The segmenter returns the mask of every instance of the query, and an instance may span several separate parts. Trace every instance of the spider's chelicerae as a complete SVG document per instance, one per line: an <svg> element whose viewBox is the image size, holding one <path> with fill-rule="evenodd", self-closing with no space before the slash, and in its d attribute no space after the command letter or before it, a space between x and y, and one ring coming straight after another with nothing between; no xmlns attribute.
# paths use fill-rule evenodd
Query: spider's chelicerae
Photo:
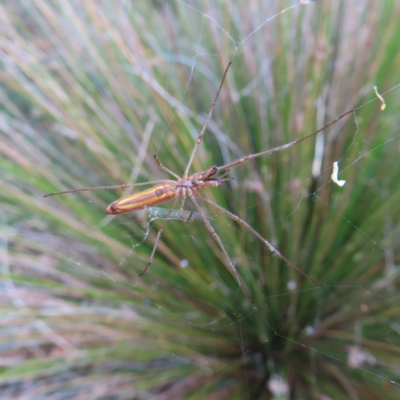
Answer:
<svg viewBox="0 0 400 400"><path fill-rule="evenodd" d="M90 190L124 188L151 184L156 186L138 193L126 196L115 201L109 205L106 211L109 214L121 214L158 205L174 199L174 203L158 231L150 258L145 268L140 275L144 274L153 261L154 255L162 233L171 214L180 197L181 199L180 215L183 216L183 209L186 198L189 196L207 228L219 246L230 267L232 273L249 300L252 300L220 238L202 211L196 199L197 197L214 207L245 228L262 241L265 246L275 255L284 261L317 285L322 286L279 252L268 240L263 237L245 221L219 205L201 195L198 190L209 187L219 187L225 181L230 179L226 177L229 169L258 157L286 149L321 132L355 110L349 110L322 128L306 136L281 146L257 153L248 155L222 166L212 166L205 171L189 175L189 170L202 139L223 85L227 73L231 63L228 64L220 85L203 126L199 134L182 177L179 176L167 168L154 156L155 160L159 167L177 179L175 180L152 181L138 184L129 184L110 186L88 187L47 194L43 197ZM226 171L222 176L214 176L221 171Z"/></svg>

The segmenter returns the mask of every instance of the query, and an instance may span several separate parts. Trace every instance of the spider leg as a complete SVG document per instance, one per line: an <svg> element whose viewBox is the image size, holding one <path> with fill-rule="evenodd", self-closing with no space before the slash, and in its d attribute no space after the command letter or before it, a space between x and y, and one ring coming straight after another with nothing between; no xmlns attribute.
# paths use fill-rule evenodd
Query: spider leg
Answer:
<svg viewBox="0 0 400 400"><path fill-rule="evenodd" d="M183 188L181 193L182 197L181 205L179 213L179 217L183 220L184 220L183 211L184 205L186 198L187 195L186 190L187 189ZM191 218L192 214L191 212L191 214L187 220L188 221L184 221L187 223L190 218Z"/></svg>
<svg viewBox="0 0 400 400"><path fill-rule="evenodd" d="M159 160L156 155L153 155L155 161L160 168L164 170L168 173L175 177L176 179L180 179L180 177L172 171L170 170L162 164Z"/></svg>
<svg viewBox="0 0 400 400"><path fill-rule="evenodd" d="M178 199L176 199L173 205L164 220L157 234L157 235L153 248L150 258L146 266L143 271L139 274L140 277L144 275L144 274L152 263L153 261L154 255L156 250L162 233L168 221L168 219L172 212L173 211Z"/></svg>
<svg viewBox="0 0 400 400"><path fill-rule="evenodd" d="M184 206L186 199L187 195L186 188L181 188L181 190L180 194L182 197L181 205L180 209L179 216L186 224L191 220L194 213L192 212L191 211L187 219L185 221L184 214Z"/></svg>
<svg viewBox="0 0 400 400"><path fill-rule="evenodd" d="M229 177L228 175L230 171L229 169L227 170L220 176L217 178L222 182L234 180L234 178L233 177Z"/></svg>
<svg viewBox="0 0 400 400"><path fill-rule="evenodd" d="M211 234L218 244L221 250L228 262L230 266L231 270L237 281L239 285L243 290L243 291L250 302L253 303L253 301L250 296L246 287L243 283L237 272L236 268L234 264L231 260L220 238L212 226L206 218L203 213L198 204L192 191L188 189L188 194L193 202L201 217L204 223Z"/></svg>
<svg viewBox="0 0 400 400"><path fill-rule="evenodd" d="M190 214L188 218L187 218L185 222L186 224L191 220L194 213L192 212L190 212Z"/></svg>
<svg viewBox="0 0 400 400"><path fill-rule="evenodd" d="M248 155L234 161L228 164L218 167L218 170L221 171L226 170L232 167L239 165L248 161L255 158L280 151L294 146L300 142L305 140L323 131L338 121L346 116L351 113L355 113L356 109L351 109L341 115L323 127L308 135L283 145L268 150L253 154Z"/></svg>
<svg viewBox="0 0 400 400"><path fill-rule="evenodd" d="M211 118L212 114L220 93L227 74L227 73L232 62L229 62L229 63L225 71L220 85L209 111L204 124L198 136L187 165L182 179L186 179L188 176L189 170L194 158L195 152L196 154L197 149L200 144L203 137L209 121Z"/></svg>
<svg viewBox="0 0 400 400"><path fill-rule="evenodd" d="M284 256L267 240L263 237L253 228L245 221L240 218L234 214L230 212L214 202L198 194L201 199L207 203L215 207L233 220L242 225L262 241L267 248L276 256L284 261L299 272L304 276L311 281L316 285L320 287L324 287L312 278L296 265L290 261Z"/></svg>
<svg viewBox="0 0 400 400"><path fill-rule="evenodd" d="M184 220L183 213L184 204L187 196L186 189L183 189L182 194L182 199L181 206L179 214L180 218ZM190 212L189 216L185 221L186 224L190 221L193 215L193 212Z"/></svg>

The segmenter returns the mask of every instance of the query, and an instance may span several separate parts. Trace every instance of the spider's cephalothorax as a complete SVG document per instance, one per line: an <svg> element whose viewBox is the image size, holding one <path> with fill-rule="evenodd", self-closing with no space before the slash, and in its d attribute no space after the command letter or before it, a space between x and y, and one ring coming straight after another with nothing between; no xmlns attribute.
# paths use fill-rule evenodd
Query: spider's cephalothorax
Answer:
<svg viewBox="0 0 400 400"><path fill-rule="evenodd" d="M208 187L218 187L222 185L223 180L219 178L210 178L218 172L218 168L214 165L207 170L203 172L194 174L190 176L186 179L179 179L177 182L177 194L185 194L187 189L192 189L194 194L196 194L196 190Z"/></svg>

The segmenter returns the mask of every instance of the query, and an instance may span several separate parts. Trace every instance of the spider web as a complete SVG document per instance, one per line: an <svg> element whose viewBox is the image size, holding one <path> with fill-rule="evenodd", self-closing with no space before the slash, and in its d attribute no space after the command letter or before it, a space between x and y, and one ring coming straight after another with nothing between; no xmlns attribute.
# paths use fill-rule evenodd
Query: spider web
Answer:
<svg viewBox="0 0 400 400"><path fill-rule="evenodd" d="M180 200L169 216L153 264L143 279L136 276L146 265L159 227L169 212L168 204L122 216L98 216L97 223L100 233L90 244L73 237L75 252L64 256L69 273L129 292L142 306L135 328L155 347L164 350L166 356L193 373L220 375L220 398L230 398L235 383L229 372L232 363L227 355L236 354L235 362L242 364L243 377L235 378L248 387L242 398L254 398L251 385L262 380L273 398L289 398L294 383L311 381L317 388L313 396L327 399L344 390L350 398L364 397L360 385L374 383L392 394L400 389L399 369L386 352L399 352L398 238L399 224L397 177L391 161L399 147L399 120L391 110L398 110L400 90L394 67L381 92L388 109L381 110L381 101L374 92L380 66L374 63L371 46L378 55L384 49L370 45L379 33L369 32L368 5L351 2L328 6L317 2L249 2L247 7L207 1L173 1L155 5L155 22L142 22L154 35L148 42L158 48L167 84L162 86L146 66L126 64L123 73L142 82L139 93L155 91L161 113L151 106L140 111L150 115L138 144L130 142L115 176L123 169L130 171L128 182L170 178L148 159L153 153L176 174L182 174L228 61L234 61L191 169L191 173L204 170L214 164L223 165L243 156L279 146L315 131L347 111L355 109L350 115L315 137L272 155L263 156L231 169L229 175L232 179L220 189L204 192L205 196L246 221L287 258L324 286L315 286L265 248L250 232L217 209L199 201L207 219L215 229L253 299L253 305L247 302L224 257L189 198L180 214ZM178 337L197 328L207 340L208 353L199 356L198 350L185 341L175 343L175 350L141 319L146 306L151 315L171 319L164 327L167 337L176 325ZM91 265L87 254L101 252L102 233L110 247L115 246L111 257L101 265ZM113 194L93 195L89 193L82 204L112 201ZM190 26L191 37L181 35L175 19L180 14ZM279 364L275 346L282 352L293 352L293 363ZM347 182L341 188L331 180L333 162L338 162L339 178ZM332 374L327 380L338 390L324 393L321 372ZM180 275L191 288L183 296L174 284ZM323 7L331 7L332 19L315 22ZM164 302L155 291L176 293L178 300ZM97 152L97 144L87 140L87 149ZM179 295L194 306L179 305ZM237 346L230 353L224 341ZM326 33L326 42L315 33ZM64 136L77 134L60 129ZM281 42L280 35L291 38ZM296 369L301 377L292 376ZM346 69L353 79L346 78Z"/></svg>

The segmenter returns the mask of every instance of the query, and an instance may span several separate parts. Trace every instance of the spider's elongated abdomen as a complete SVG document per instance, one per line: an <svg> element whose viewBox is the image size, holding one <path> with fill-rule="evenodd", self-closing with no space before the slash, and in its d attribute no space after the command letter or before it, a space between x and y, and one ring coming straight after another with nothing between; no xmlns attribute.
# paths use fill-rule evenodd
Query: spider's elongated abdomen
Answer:
<svg viewBox="0 0 400 400"><path fill-rule="evenodd" d="M141 192L126 196L115 201L108 206L106 210L107 214L121 214L150 207L155 206L168 201L174 198L176 194L176 183L169 182L167 183L160 184Z"/></svg>

